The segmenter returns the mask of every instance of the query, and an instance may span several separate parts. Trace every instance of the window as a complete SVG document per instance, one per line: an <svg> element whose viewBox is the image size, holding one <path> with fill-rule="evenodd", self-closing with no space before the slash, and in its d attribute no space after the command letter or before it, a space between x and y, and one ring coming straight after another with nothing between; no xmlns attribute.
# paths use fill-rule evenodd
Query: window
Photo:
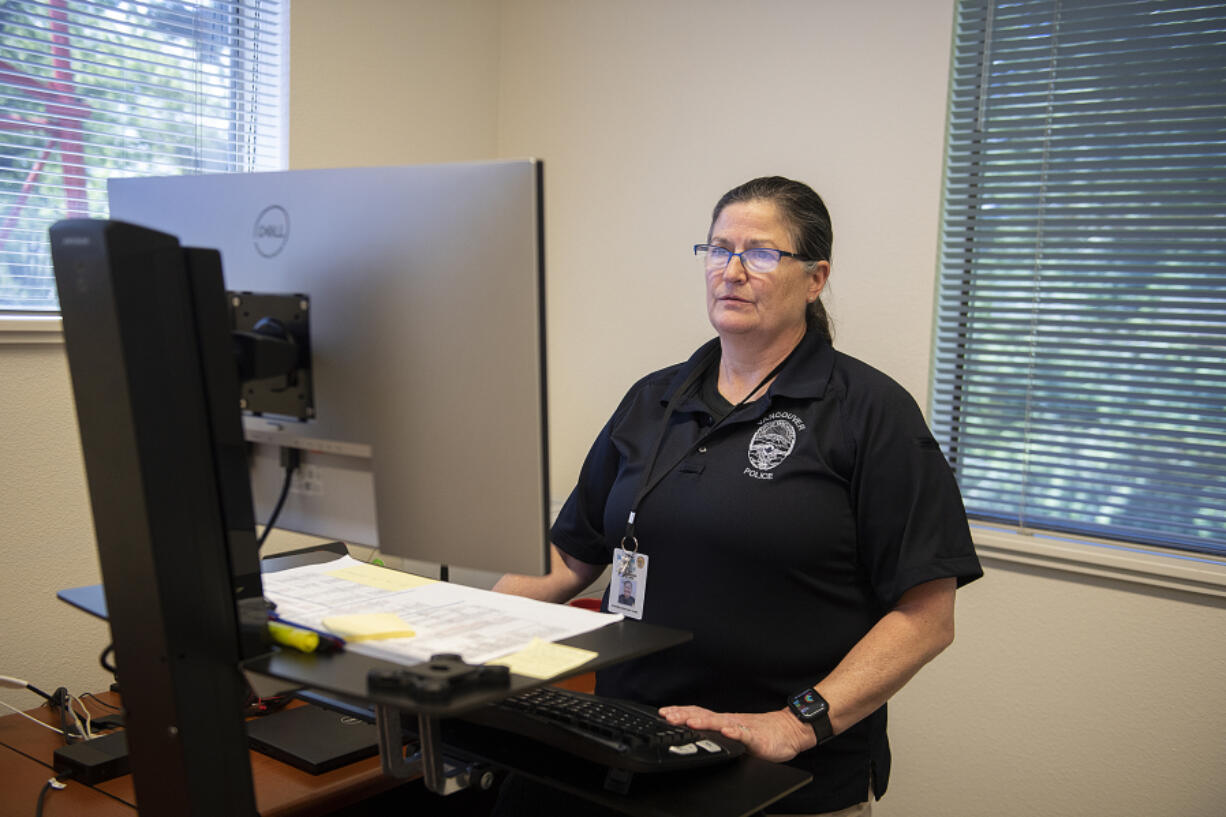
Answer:
<svg viewBox="0 0 1226 817"><path fill-rule="evenodd" d="M952 79L932 413L933 426L956 471L971 517L1005 524L1226 555L1226 3L1182 0L964 0L959 3Z"/></svg>
<svg viewBox="0 0 1226 817"><path fill-rule="evenodd" d="M120 0L10 0L0 3L0 310L47 312L58 308L47 242L47 227L65 217L106 217L106 179L113 176L247 171L281 169L283 75L279 0L143 0L139 3Z"/></svg>

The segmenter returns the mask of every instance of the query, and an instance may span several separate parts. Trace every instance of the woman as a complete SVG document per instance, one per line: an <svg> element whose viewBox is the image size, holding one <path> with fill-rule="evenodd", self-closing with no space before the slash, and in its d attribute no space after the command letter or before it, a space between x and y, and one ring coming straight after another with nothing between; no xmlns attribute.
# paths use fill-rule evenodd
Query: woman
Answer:
<svg viewBox="0 0 1226 817"><path fill-rule="evenodd" d="M981 576L955 481L917 406L902 388L877 370L835 351L820 296L830 276L831 220L819 196L802 183L772 176L753 180L726 193L714 210L707 243L694 247L706 271L708 316L718 336L682 364L651 374L633 386L590 450L578 482L552 530L554 569L546 577L505 576L495 589L550 600L565 601L588 585L612 562L616 579L635 578L638 604L630 609L605 596L606 608L695 633L692 643L614 667L598 675L597 693L654 704L670 722L720 731L761 758L793 764L814 774L814 783L773 807L776 813L865 813L886 788L890 768L885 701L952 640L955 587Z"/></svg>

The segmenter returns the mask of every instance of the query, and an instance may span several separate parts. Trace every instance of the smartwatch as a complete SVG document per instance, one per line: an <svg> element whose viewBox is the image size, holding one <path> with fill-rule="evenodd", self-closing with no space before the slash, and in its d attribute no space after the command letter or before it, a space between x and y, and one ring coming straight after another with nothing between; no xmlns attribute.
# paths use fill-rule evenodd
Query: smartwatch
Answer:
<svg viewBox="0 0 1226 817"><path fill-rule="evenodd" d="M788 701L788 708L800 721L811 726L816 734L818 746L834 737L829 714L829 706L826 700L813 688L807 688L790 697Z"/></svg>

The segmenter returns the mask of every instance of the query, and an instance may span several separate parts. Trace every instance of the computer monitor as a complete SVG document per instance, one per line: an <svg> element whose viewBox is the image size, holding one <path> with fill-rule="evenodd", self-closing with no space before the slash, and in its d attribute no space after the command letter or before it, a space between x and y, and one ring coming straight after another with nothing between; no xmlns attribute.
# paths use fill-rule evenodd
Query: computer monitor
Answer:
<svg viewBox="0 0 1226 817"><path fill-rule="evenodd" d="M121 684L127 705L126 732L142 814L182 813L256 815L250 767L244 751L243 704L246 692L238 662L264 653L267 616L256 553L255 532L237 404L239 398L219 260L215 251L182 249L173 236L112 221L72 220L57 223L49 233L109 620Z"/></svg>
<svg viewBox="0 0 1226 817"><path fill-rule="evenodd" d="M277 527L380 548L383 553L426 562L540 575L548 569L549 498L547 464L542 187L542 165L534 160L110 180L110 217L176 235L184 245L219 249L228 291L308 295L315 416L303 422L268 415L244 417L245 437L253 444L251 476L259 520L267 519L281 488L280 447L301 449L300 475L278 518Z"/></svg>

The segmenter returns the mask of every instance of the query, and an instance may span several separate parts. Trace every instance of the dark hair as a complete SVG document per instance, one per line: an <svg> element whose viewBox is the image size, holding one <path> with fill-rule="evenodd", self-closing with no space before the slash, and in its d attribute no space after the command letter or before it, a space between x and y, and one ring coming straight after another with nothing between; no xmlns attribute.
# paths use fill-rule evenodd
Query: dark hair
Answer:
<svg viewBox="0 0 1226 817"><path fill-rule="evenodd" d="M795 244L793 251L807 261L830 260L832 244L832 227L829 213L820 196L810 187L804 183L777 176L755 178L734 188L723 195L714 208L711 220L712 228L725 207L731 204L765 200L775 204L788 227ZM832 340L833 334L830 320L820 297L807 307L806 321L810 329L816 330L828 340Z"/></svg>

